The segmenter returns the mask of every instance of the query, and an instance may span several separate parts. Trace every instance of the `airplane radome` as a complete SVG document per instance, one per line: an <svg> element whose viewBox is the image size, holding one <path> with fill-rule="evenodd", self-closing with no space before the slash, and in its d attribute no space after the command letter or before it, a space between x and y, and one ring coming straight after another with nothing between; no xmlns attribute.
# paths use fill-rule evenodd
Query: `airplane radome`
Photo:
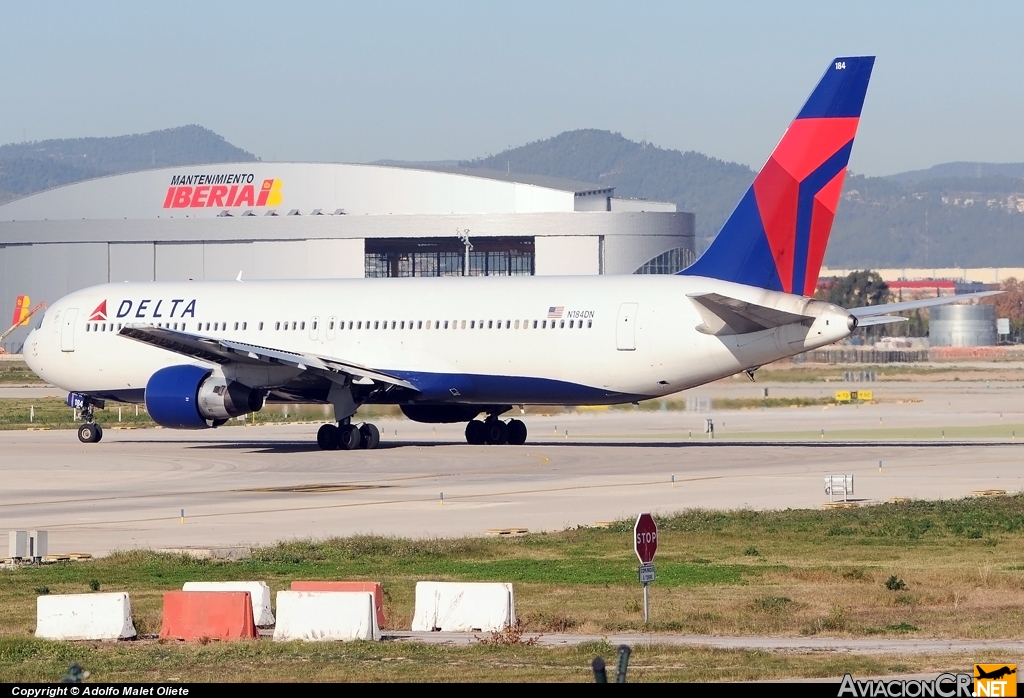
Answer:
<svg viewBox="0 0 1024 698"><path fill-rule="evenodd" d="M109 400L144 403L153 420L167 428L204 429L260 409L268 402L333 404L335 422L321 426L316 438L322 449L374 448L380 440L376 426L358 421L358 408L365 404L398 404L409 419L434 423L466 422L466 440L472 444L523 444L528 436L524 422L499 418L517 404L610 404L637 401L673 393L841 340L859 325L903 320L886 312L961 300L957 297L848 310L811 298L823 258L874 61L872 57L835 58L711 247L687 270L668 276L490 277L105 284L77 291L52 304L25 342L25 360L41 378L70 392L68 403L82 410L81 441L97 442L103 434L94 410Z"/></svg>

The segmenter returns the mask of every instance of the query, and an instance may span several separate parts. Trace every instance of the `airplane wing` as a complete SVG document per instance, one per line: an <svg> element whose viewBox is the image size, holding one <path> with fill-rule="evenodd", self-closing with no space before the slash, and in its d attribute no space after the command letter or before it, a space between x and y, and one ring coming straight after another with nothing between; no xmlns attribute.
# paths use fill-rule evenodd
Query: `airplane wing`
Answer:
<svg viewBox="0 0 1024 698"><path fill-rule="evenodd" d="M367 380L398 386L419 392L417 388L408 381L352 363L313 354L288 352L235 341L204 337L166 328L158 328L146 325L127 325L120 330L119 335L182 355L221 365L233 362L252 365L269 364L286 365L322 374L329 378L342 374L352 376L360 380Z"/></svg>
<svg viewBox="0 0 1024 698"><path fill-rule="evenodd" d="M1005 291L985 291L974 293L901 302L860 307L847 309L849 313L859 320L859 326L878 323L868 323L861 320L867 318L905 311L944 305L1001 294Z"/></svg>
<svg viewBox="0 0 1024 698"><path fill-rule="evenodd" d="M704 320L704 324L697 329L707 334L721 336L750 333L799 322L812 322L813 317L788 312L755 304L715 293L695 293L688 296L695 302L698 311Z"/></svg>

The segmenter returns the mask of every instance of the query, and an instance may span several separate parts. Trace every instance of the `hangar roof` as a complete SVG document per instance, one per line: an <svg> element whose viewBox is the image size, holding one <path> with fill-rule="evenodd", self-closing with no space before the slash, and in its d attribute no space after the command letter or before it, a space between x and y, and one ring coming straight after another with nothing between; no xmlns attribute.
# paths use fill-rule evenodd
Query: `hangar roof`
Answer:
<svg viewBox="0 0 1024 698"><path fill-rule="evenodd" d="M461 167L450 165L410 164L395 163L391 166L464 175L475 177L481 177L494 180L534 185L557 190L573 192L577 196L596 195L611 196L614 190L614 186L605 185L543 175L502 171L489 169Z"/></svg>
<svg viewBox="0 0 1024 698"><path fill-rule="evenodd" d="M549 213L579 211L578 198L611 196L611 187L530 175L513 174L467 168L434 168L332 163L251 162L173 167L97 178L33 194L0 206L0 221L67 220L103 220L280 215L404 215Z"/></svg>

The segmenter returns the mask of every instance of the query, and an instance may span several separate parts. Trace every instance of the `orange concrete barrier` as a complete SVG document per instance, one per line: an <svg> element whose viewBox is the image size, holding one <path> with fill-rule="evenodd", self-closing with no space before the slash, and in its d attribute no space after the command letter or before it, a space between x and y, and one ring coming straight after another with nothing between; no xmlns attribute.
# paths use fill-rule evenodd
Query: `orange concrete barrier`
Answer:
<svg viewBox="0 0 1024 698"><path fill-rule="evenodd" d="M383 606L382 584L378 582L362 582L356 581L352 582L336 581L293 581L291 585L291 591L322 592L372 592L374 596L375 613L378 627L382 629L385 625Z"/></svg>
<svg viewBox="0 0 1024 698"><path fill-rule="evenodd" d="M203 638L225 640L259 637L254 623L251 598L249 592L197 592L171 591L164 594L163 616L160 638L181 639L187 641L195 641Z"/></svg>

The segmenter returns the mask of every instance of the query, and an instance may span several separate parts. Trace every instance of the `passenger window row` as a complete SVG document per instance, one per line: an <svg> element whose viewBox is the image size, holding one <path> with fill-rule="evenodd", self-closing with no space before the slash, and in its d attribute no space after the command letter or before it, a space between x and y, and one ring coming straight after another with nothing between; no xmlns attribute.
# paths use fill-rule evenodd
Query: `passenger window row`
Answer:
<svg viewBox="0 0 1024 698"><path fill-rule="evenodd" d="M508 320L400 321L328 321L328 330L370 330L378 330L397 329L401 330L464 329L584 329L584 320L546 319L542 320ZM276 321L273 328L278 331L305 331L306 321ZM97 332L120 331L124 325L116 323L102 323L86 323L86 332ZM195 331L228 331L228 322L198 322ZM157 323L155 327L186 331L188 323ZM233 322L234 331L247 330L247 322ZM585 328L592 328L592 319L587 319ZM315 331L318 327L318 321L313 321L311 328ZM257 327L261 332L264 328L264 322L260 322Z"/></svg>
<svg viewBox="0 0 1024 698"><path fill-rule="evenodd" d="M412 321L341 321L337 322L337 330L361 330L414 329L418 330L425 329L536 329L584 329L584 320L546 320L496 320ZM335 330L335 321L328 322L328 330ZM592 319L587 319L585 328L592 328Z"/></svg>

